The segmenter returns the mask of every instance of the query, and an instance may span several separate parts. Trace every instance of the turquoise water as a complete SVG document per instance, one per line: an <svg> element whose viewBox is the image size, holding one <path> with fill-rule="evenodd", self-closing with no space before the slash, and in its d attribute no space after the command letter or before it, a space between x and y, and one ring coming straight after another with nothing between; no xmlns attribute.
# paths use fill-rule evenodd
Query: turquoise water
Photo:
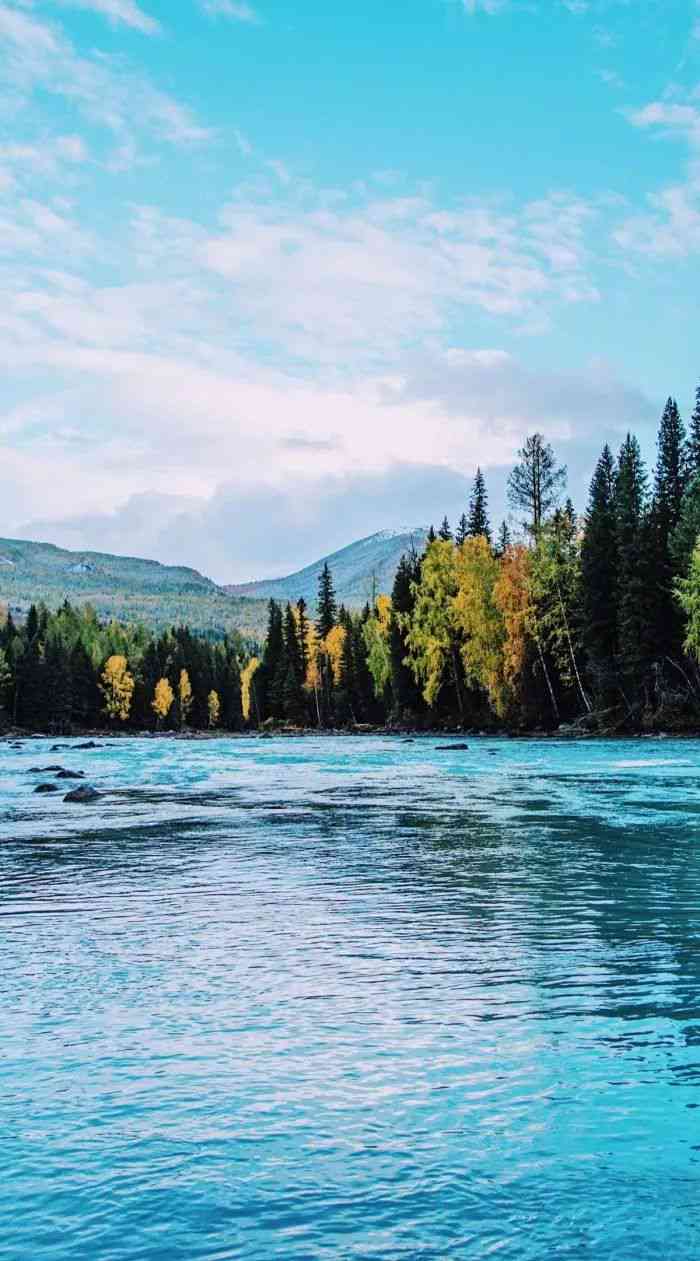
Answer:
<svg viewBox="0 0 700 1261"><path fill-rule="evenodd" d="M586 743L471 740L468 752L436 750L450 740L367 738L112 741L99 750L51 752L48 740L0 750L0 1012L0 1257L20 1261L329 1261L338 1259L565 1258L698 1259L700 1248L700 744L668 740ZM109 794L92 807L34 795L30 766L55 763L82 770Z"/></svg>

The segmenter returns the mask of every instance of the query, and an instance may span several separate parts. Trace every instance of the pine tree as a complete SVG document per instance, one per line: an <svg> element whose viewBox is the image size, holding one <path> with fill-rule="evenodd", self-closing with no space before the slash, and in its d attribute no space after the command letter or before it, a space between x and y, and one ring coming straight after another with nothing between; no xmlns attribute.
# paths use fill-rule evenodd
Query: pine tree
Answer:
<svg viewBox="0 0 700 1261"><path fill-rule="evenodd" d="M218 694L220 703L220 726L227 731L240 731L243 725L242 690L240 668L235 644L227 639L219 656L216 670L214 671L215 689ZM252 720L257 724L260 719L256 674Z"/></svg>
<svg viewBox="0 0 700 1261"><path fill-rule="evenodd" d="M567 474L566 467L558 465L552 448L538 432L528 437L518 453L519 461L507 480L509 502L526 516L526 529L536 537L548 516L557 503L560 491L566 481Z"/></svg>
<svg viewBox="0 0 700 1261"><path fill-rule="evenodd" d="M696 388L695 407L691 417L687 443L687 472L689 480L700 473L700 386Z"/></svg>
<svg viewBox="0 0 700 1261"><path fill-rule="evenodd" d="M37 631L30 639L26 640L16 665L15 718L19 725L39 731L46 721L44 698L45 689L43 648L39 640ZM38 623L35 609L35 618L32 624L36 627Z"/></svg>
<svg viewBox="0 0 700 1261"><path fill-rule="evenodd" d="M669 548L674 575L683 578L687 577L693 552L700 533L700 473L694 475L689 482L683 498L678 522L671 536Z"/></svg>
<svg viewBox="0 0 700 1261"><path fill-rule="evenodd" d="M46 723L50 732L63 734L70 730L72 707L72 682L69 656L66 647L56 636L51 635L45 647L43 676L44 682L43 706Z"/></svg>
<svg viewBox="0 0 700 1261"><path fill-rule="evenodd" d="M426 544L428 546L433 543L437 540L437 535L432 524L431 524L428 531L427 535Z"/></svg>
<svg viewBox="0 0 700 1261"><path fill-rule="evenodd" d="M638 684L642 681L644 669L648 661L648 621L647 617L649 570L649 524L647 510L647 477L637 439L628 433L620 451L615 489L615 512L617 525L618 597L617 637L619 662L626 682Z"/></svg>
<svg viewBox="0 0 700 1261"><path fill-rule="evenodd" d="M462 513L459 520L456 532L455 539L458 546L463 544L469 533L469 529L468 520L466 514Z"/></svg>
<svg viewBox="0 0 700 1261"><path fill-rule="evenodd" d="M672 553L672 540L679 523L687 480L687 456L684 427L675 399L668 398L661 420L658 438L658 454L655 472L653 503L649 518L649 541L652 552L648 608L650 642L654 656L659 660L682 651L683 627L682 615L673 591L673 585L676 574Z"/></svg>
<svg viewBox="0 0 700 1261"><path fill-rule="evenodd" d="M334 708L338 720L342 723L357 722L356 709L356 687L355 646L352 621L346 612L342 624L345 634L343 639L340 662L339 680L335 689Z"/></svg>
<svg viewBox="0 0 700 1261"><path fill-rule="evenodd" d="M510 529L506 521L503 520L499 529L497 540L495 547L495 552L497 556L502 558L506 553L512 542L512 538Z"/></svg>
<svg viewBox="0 0 700 1261"><path fill-rule="evenodd" d="M668 537L678 523L682 501L687 482L687 453L684 427L675 399L669 397L661 419L658 437L658 454L655 472L654 497L659 509L662 527Z"/></svg>
<svg viewBox="0 0 700 1261"><path fill-rule="evenodd" d="M286 665L283 687L283 707L285 719L296 722L303 722L305 718L305 699L303 690L304 674L303 660L297 623L291 605L287 604L284 622L284 657Z"/></svg>
<svg viewBox="0 0 700 1261"><path fill-rule="evenodd" d="M326 561L319 577L318 600L318 615L316 625L318 635L320 639L324 639L337 623L337 607L332 576L328 563Z"/></svg>
<svg viewBox="0 0 700 1261"><path fill-rule="evenodd" d="M447 516L444 516L438 535L439 539L444 542L451 541L453 537L452 531Z"/></svg>
<svg viewBox="0 0 700 1261"><path fill-rule="evenodd" d="M268 605L268 624L262 663L256 677L257 696L260 707L262 722L269 718L281 718L283 714L283 692L287 670L285 654L282 611L277 602L271 599Z"/></svg>
<svg viewBox="0 0 700 1261"><path fill-rule="evenodd" d="M606 687L610 687L613 665L617 651L618 618L617 613L617 589L618 549L616 511L616 469L613 455L606 443L598 462L591 482L581 553L583 640L588 657L594 686L599 696L604 696Z"/></svg>
<svg viewBox="0 0 700 1261"><path fill-rule="evenodd" d="M406 640L407 629L415 604L414 586L418 581L420 573L420 562L416 555L402 555L396 572L392 592L392 605L389 629L389 649L391 672L392 710L394 718L402 720L416 716L422 708L422 699L419 687L412 672L407 663L408 647Z"/></svg>
<svg viewBox="0 0 700 1261"><path fill-rule="evenodd" d="M304 599L300 598L297 603L299 652L301 663L301 675L303 682L306 678L309 662L309 650L308 646L309 640L309 624L306 612L306 603Z"/></svg>
<svg viewBox="0 0 700 1261"><path fill-rule="evenodd" d="M484 477L481 469L477 468L470 499L467 532L469 536L474 537L484 536L490 544L491 541L491 530L488 515L488 499Z"/></svg>

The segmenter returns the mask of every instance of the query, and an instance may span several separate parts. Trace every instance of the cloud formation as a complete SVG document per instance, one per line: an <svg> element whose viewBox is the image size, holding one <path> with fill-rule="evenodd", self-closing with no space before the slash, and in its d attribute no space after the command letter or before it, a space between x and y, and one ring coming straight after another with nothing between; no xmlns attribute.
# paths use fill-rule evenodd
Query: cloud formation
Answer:
<svg viewBox="0 0 700 1261"><path fill-rule="evenodd" d="M108 19L112 24L130 27L145 34L154 34L160 30L160 25L158 21L149 15L133 0L57 0L62 6L91 11Z"/></svg>

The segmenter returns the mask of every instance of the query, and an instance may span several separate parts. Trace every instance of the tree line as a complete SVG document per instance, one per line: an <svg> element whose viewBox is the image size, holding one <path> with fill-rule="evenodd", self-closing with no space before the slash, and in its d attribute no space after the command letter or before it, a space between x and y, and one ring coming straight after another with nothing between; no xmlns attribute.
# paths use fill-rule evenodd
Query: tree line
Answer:
<svg viewBox="0 0 700 1261"><path fill-rule="evenodd" d="M357 613L338 603L328 564L320 574L317 606L312 615L303 600L283 606L271 599L263 648L254 652L236 635L213 645L182 626L156 637L141 626L101 625L93 611L64 604L55 614L34 606L21 627L8 616L0 630L0 706L7 721L29 729L58 731L114 725L138 729L238 729L281 724L326 728L363 725L458 726L465 728L550 729L575 722L600 730L697 729L700 721L700 388L687 432L675 400L669 397L660 421L655 469L647 471L637 439L629 433L616 454L605 444L594 469L586 511L580 517L565 494L567 472L540 433L526 438L508 482L508 497L518 524L491 532L486 481L477 469L468 506L453 531L447 518L429 531L425 548L402 556L390 594L381 594Z"/></svg>
<svg viewBox="0 0 700 1261"><path fill-rule="evenodd" d="M320 577L317 620L310 621L303 601L283 609L271 601L266 642L261 660L250 663L248 689L253 698L255 721L313 722L321 726L380 722L424 726L457 725L466 728L550 729L575 722L599 730L697 729L700 721L700 389L687 431L674 398L668 398L660 423L655 468L648 473L637 438L628 433L616 455L606 443L594 469L586 510L580 517L565 494L567 471L540 433L527 437L508 481L508 498L518 522L515 532L504 521L494 538L489 518L487 489L482 472L477 470L468 507L453 531L447 518L429 531L425 551L402 557L391 592L357 614L337 606L327 566Z"/></svg>
<svg viewBox="0 0 700 1261"><path fill-rule="evenodd" d="M240 661L244 650L243 641L234 636L215 644L180 627L156 636L141 625L101 624L91 606L76 608L67 601L54 613L42 605L31 607L23 625L17 626L9 613L0 627L0 715L6 724L38 732L67 733L74 729L127 728L134 730L208 728L236 731L243 727Z"/></svg>

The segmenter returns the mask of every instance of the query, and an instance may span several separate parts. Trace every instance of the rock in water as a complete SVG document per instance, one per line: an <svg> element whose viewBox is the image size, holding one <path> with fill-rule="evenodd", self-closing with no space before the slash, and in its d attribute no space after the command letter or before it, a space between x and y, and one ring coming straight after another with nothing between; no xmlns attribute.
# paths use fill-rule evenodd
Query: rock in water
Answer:
<svg viewBox="0 0 700 1261"><path fill-rule="evenodd" d="M43 783L35 786L34 792L38 794L49 794L58 792L58 788L55 784L47 783Z"/></svg>
<svg viewBox="0 0 700 1261"><path fill-rule="evenodd" d="M466 751L469 749L469 745L465 743L458 743L454 744L441 746L435 746L435 751Z"/></svg>
<svg viewBox="0 0 700 1261"><path fill-rule="evenodd" d="M92 785L82 785L78 788L73 790L64 796L64 801L71 803L89 803L100 799L101 795Z"/></svg>
<svg viewBox="0 0 700 1261"><path fill-rule="evenodd" d="M61 770L56 774L56 779L82 779L85 777L85 773L81 771Z"/></svg>

